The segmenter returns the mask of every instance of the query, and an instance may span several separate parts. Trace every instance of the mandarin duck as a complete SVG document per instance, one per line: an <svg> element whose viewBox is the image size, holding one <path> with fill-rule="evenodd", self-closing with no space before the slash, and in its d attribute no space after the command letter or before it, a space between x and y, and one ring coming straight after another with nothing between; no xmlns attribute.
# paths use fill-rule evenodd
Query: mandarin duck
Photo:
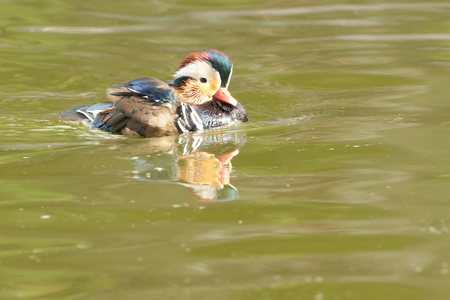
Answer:
<svg viewBox="0 0 450 300"><path fill-rule="evenodd" d="M107 96L110 101L96 104L73 106L70 111L62 111L61 116L77 121L81 121L92 128L96 128L129 136L157 137L174 135L191 131L199 131L210 128L231 124L235 124L248 121L247 114L244 108L228 91L233 66L227 56L218 50L206 50L189 54L181 63L174 76L174 80L168 81L163 81L153 78L141 78L129 81L106 90Z"/></svg>

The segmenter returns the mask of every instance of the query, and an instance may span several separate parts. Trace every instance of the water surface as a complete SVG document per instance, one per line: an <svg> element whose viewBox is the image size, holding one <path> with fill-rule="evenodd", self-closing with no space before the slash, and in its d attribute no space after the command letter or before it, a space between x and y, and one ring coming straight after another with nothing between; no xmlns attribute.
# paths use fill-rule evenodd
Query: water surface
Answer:
<svg viewBox="0 0 450 300"><path fill-rule="evenodd" d="M315 1L216 1L212 2L110 1L70 1L46 0L30 2L0 1L0 100L3 108L0 117L0 299L443 299L449 299L449 249L450 112L448 107L450 60L450 4L445 1L351 2ZM103 101L106 87L146 75L168 80L186 53L216 47L229 55L235 65L230 91L247 109L250 120L247 124L165 139L128 139L83 127L58 118L56 113L73 105Z"/></svg>

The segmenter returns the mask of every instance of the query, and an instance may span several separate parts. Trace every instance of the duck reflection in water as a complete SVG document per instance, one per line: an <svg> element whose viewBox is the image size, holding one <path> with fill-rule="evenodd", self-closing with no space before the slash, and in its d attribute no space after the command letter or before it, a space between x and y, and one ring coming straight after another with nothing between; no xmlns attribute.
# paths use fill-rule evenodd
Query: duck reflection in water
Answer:
<svg viewBox="0 0 450 300"><path fill-rule="evenodd" d="M134 170L125 172L125 176L142 181L171 181L176 182L186 187L191 197L198 201L209 201L207 202L234 200L238 198L238 191L230 182L230 176L232 169L231 160L238 154L240 148L246 143L246 133L207 133L203 132L178 136L172 136L142 140L140 144L125 147L121 149L134 155L131 159L134 164Z"/></svg>

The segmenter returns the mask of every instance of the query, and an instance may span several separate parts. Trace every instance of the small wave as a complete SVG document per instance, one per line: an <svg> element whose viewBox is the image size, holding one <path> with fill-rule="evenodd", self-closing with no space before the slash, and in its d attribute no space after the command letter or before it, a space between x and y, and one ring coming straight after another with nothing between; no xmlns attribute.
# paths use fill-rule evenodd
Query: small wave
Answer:
<svg viewBox="0 0 450 300"><path fill-rule="evenodd" d="M77 27L55 26L18 26L9 28L10 30L26 32L34 32L53 33L76 34L98 34L111 33L130 32L161 30L161 26L152 25L135 25L131 26L123 26L101 27Z"/></svg>
<svg viewBox="0 0 450 300"><path fill-rule="evenodd" d="M369 42L374 41L374 42L383 41L397 41L401 42L406 41L419 41L432 40L445 41L450 40L450 34L446 33L416 34L412 33L410 34L393 34L371 35L367 35L363 34L359 35L348 35L334 36L311 38L287 39L279 41L281 43L309 42L324 41L336 40L347 41L359 41L363 42L365 41Z"/></svg>

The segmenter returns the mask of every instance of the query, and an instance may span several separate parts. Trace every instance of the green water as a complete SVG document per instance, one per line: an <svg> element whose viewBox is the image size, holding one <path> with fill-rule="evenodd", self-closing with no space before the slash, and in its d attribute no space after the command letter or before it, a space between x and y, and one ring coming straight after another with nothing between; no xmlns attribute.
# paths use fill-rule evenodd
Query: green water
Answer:
<svg viewBox="0 0 450 300"><path fill-rule="evenodd" d="M0 299L307 299L316 300L355 299L384 300L449 299L450 134L450 4L446 1L279 1L76 1L42 0L38 1L0 1ZM96 131L59 119L56 113L73 105L103 101L105 88L144 75L169 80L184 56L190 52L214 47L228 54L235 66L229 91L247 108L250 120L247 124L165 139L129 139Z"/></svg>

